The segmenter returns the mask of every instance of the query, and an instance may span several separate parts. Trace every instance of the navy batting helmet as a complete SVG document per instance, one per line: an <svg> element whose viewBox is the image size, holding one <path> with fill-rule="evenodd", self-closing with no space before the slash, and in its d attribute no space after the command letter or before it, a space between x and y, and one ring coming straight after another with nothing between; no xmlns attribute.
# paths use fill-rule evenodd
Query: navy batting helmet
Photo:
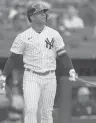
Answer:
<svg viewBox="0 0 96 123"><path fill-rule="evenodd" d="M31 16L38 12L42 11L47 12L48 10L48 8L45 8L43 5L39 4L34 4L36 5L31 5L27 10L27 15L29 22L32 22L30 18L30 16Z"/></svg>

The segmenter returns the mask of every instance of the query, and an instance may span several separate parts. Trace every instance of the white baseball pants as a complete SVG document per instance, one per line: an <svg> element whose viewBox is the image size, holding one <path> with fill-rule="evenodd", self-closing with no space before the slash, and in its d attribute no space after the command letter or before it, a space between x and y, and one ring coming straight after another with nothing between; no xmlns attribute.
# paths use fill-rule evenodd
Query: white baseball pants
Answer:
<svg viewBox="0 0 96 123"><path fill-rule="evenodd" d="M53 123L52 112L53 110L54 100L56 92L56 79L55 72L51 73L47 74L49 75L43 76L42 76L35 74L31 71L27 71L25 70L23 78L23 91L24 95L25 109L25 113L24 122L27 123L37 123L37 113L38 109L41 109L40 115L41 119L41 123Z"/></svg>

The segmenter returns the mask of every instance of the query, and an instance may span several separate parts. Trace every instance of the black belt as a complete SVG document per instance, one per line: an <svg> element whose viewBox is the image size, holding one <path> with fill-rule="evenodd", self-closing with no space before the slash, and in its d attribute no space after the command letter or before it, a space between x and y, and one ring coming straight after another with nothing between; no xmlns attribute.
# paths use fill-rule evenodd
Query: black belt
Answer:
<svg viewBox="0 0 96 123"><path fill-rule="evenodd" d="M28 72L32 71L34 73L38 75L44 76L50 74L48 73L52 73L56 71L54 70L50 70L43 73L41 72L37 72L32 70L28 68L26 68L26 71L30 71Z"/></svg>

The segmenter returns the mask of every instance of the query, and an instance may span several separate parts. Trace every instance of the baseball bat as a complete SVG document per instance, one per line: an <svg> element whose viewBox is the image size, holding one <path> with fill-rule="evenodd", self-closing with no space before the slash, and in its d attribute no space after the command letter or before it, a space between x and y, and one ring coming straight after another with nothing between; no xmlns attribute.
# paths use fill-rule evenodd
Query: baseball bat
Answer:
<svg viewBox="0 0 96 123"><path fill-rule="evenodd" d="M76 80L85 84L88 86L92 86L95 87L96 86L96 82L88 81L85 80L77 77Z"/></svg>

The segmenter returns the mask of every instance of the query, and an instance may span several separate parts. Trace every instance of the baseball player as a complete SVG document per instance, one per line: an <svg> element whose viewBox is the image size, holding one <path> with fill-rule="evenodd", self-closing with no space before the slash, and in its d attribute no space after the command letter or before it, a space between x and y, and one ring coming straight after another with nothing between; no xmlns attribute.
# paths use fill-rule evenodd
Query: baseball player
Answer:
<svg viewBox="0 0 96 123"><path fill-rule="evenodd" d="M56 67L56 58L58 58L61 62L61 64L68 68L69 72L70 80L75 81L77 76L72 64L71 60L68 56L65 49L65 45L63 40L59 33L55 30L47 26L46 27L47 18L48 20L48 16L47 11L49 10L40 4L34 4L29 7L27 11L27 15L28 19L31 24L31 27L25 31L19 34L14 41L11 48L11 54L6 63L2 74L0 78L0 85L2 86L5 82L7 77L14 67L14 65L19 59L21 53L23 55L24 69L25 67L23 78L23 88L25 107L25 113L24 122L27 123L37 123L37 111L39 107L41 109L40 114L41 112L41 123L53 123L52 117L52 113L54 102L55 95L56 91L56 77L55 73Z"/></svg>

